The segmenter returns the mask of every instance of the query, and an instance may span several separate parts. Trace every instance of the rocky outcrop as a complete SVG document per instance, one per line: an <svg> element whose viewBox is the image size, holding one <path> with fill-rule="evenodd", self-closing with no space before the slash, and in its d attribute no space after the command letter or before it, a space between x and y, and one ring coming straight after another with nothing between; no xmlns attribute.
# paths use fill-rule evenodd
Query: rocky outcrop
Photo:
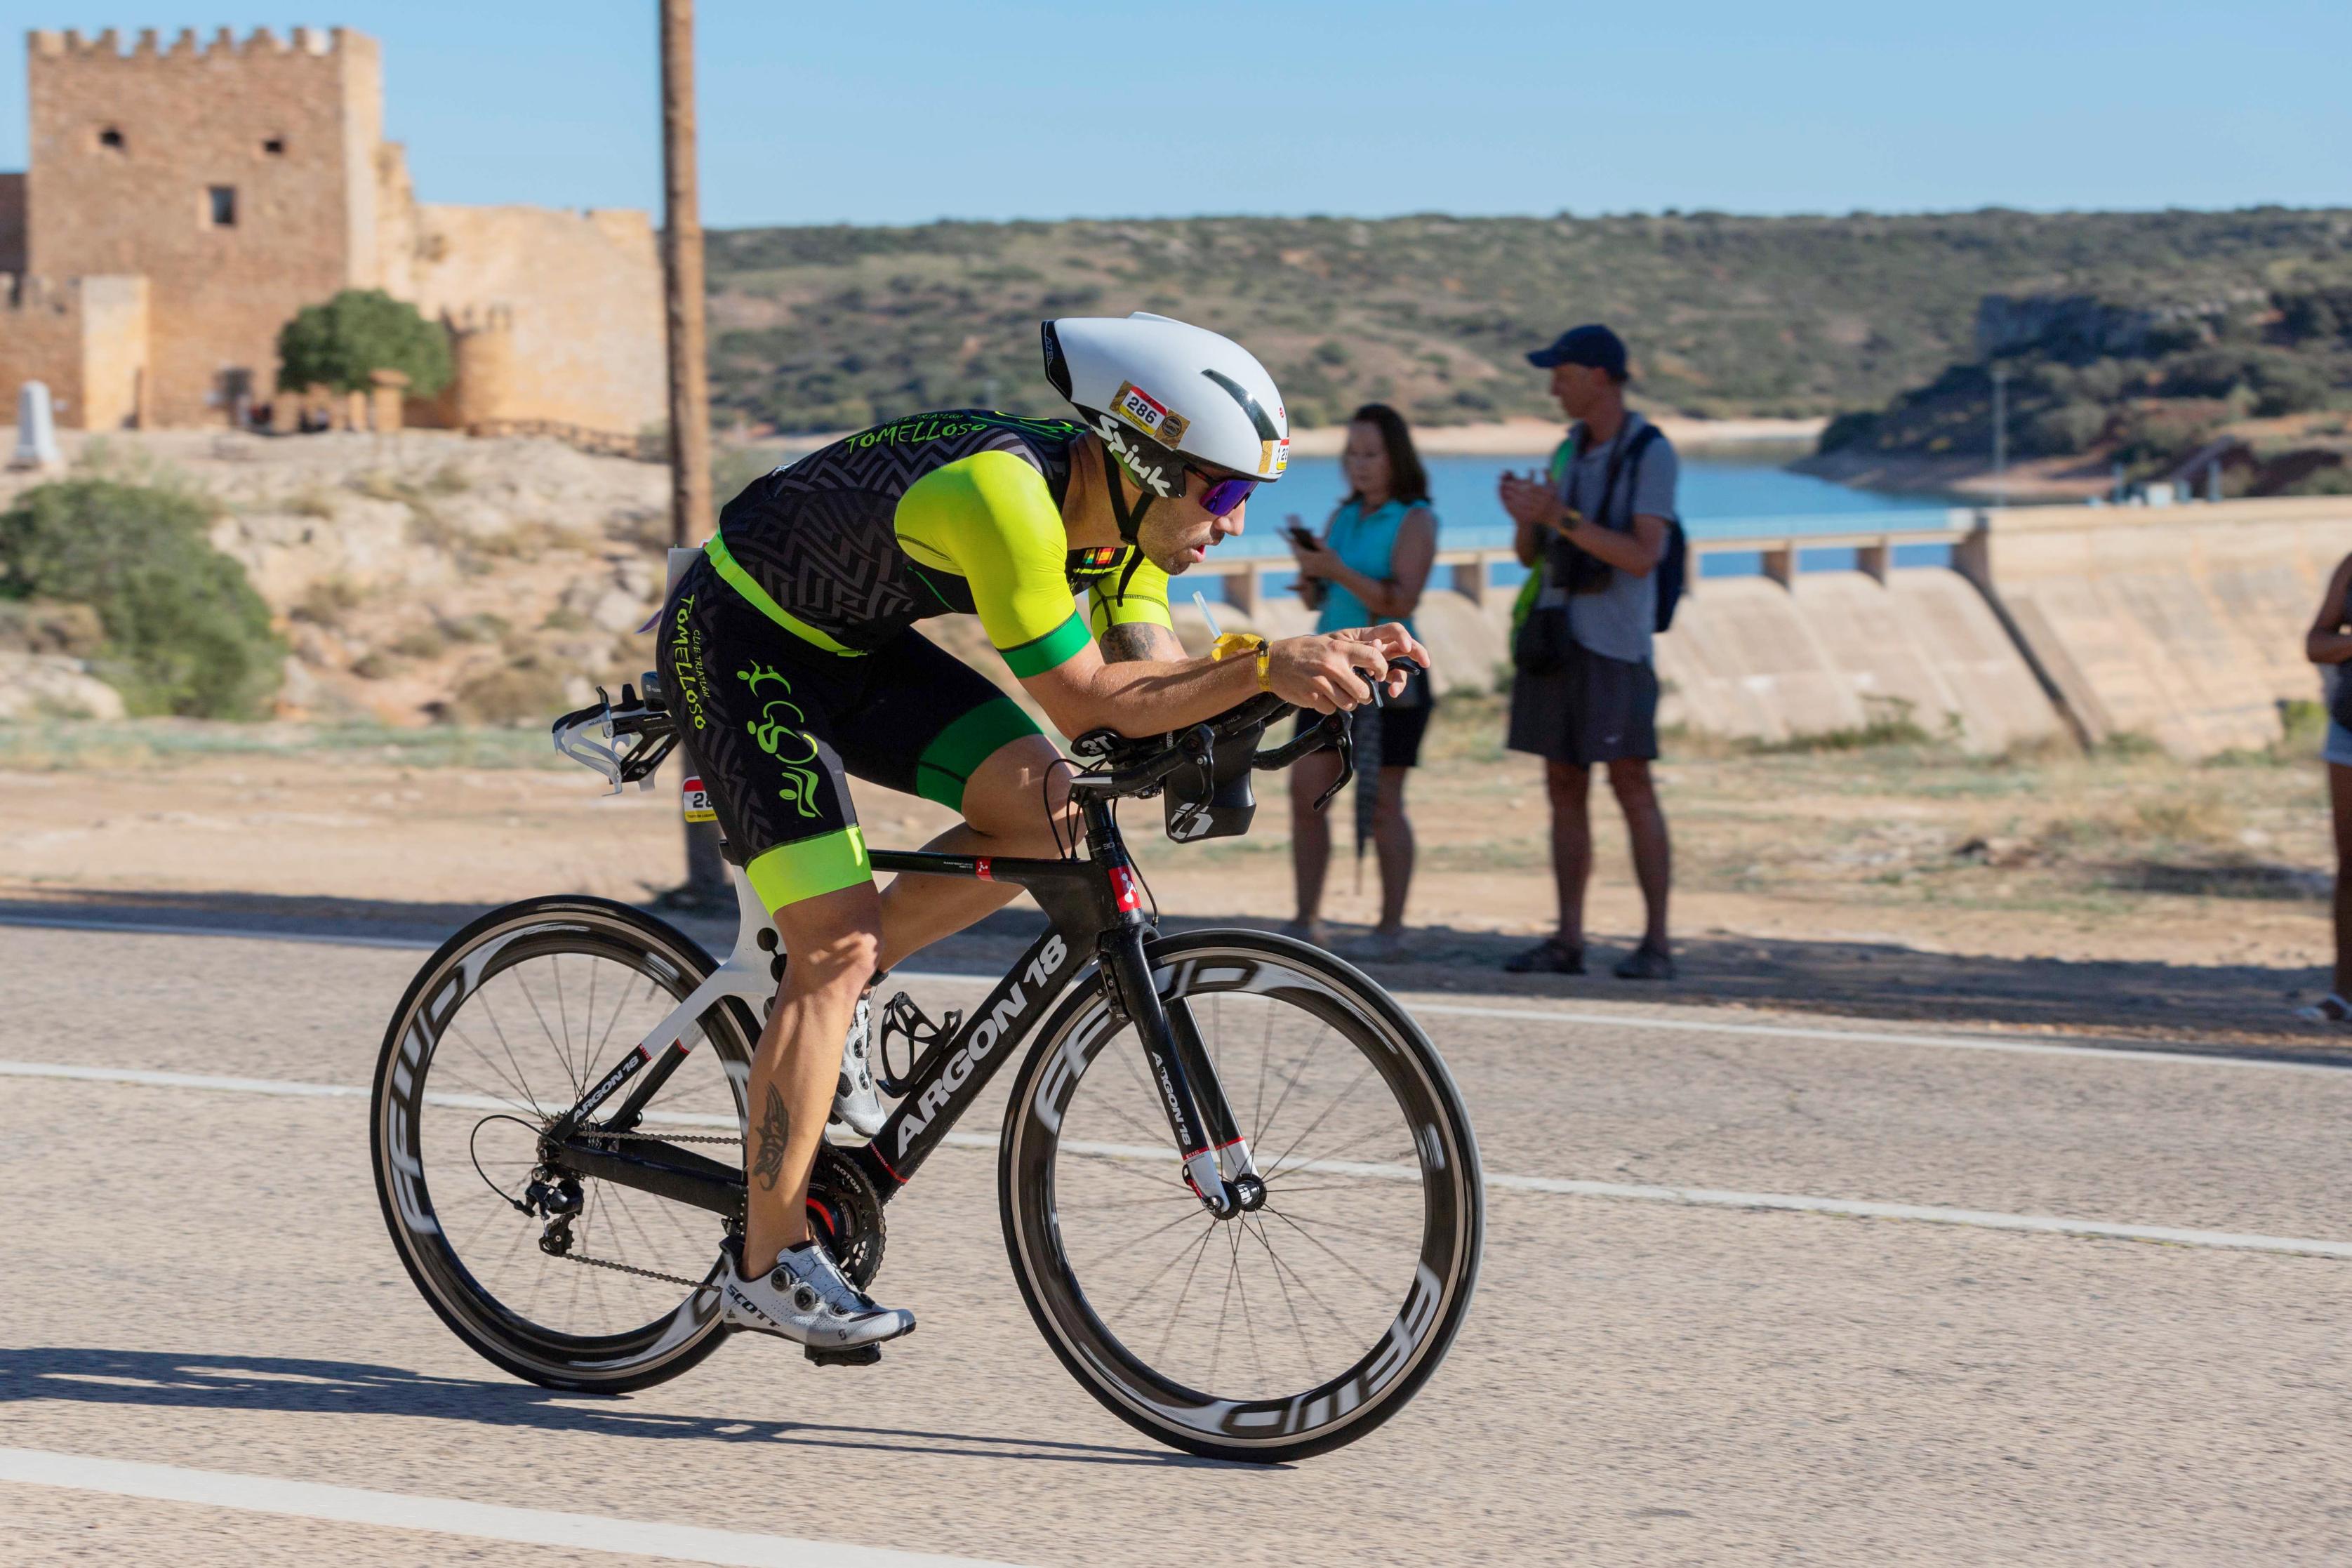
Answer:
<svg viewBox="0 0 2352 1568"><path fill-rule="evenodd" d="M19 721L50 718L119 720L125 716L125 706L120 693L89 673L87 664L77 658L0 649L0 721Z"/></svg>

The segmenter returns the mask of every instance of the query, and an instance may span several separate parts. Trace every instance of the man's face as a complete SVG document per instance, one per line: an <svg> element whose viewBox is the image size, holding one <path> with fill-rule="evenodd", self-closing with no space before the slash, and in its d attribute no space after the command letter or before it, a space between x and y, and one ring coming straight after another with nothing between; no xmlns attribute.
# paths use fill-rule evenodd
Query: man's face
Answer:
<svg viewBox="0 0 2352 1568"><path fill-rule="evenodd" d="M1571 363L1562 363L1552 367L1549 391L1570 421L1586 419L1603 398L1603 389L1609 384L1606 374L1599 368Z"/></svg>
<svg viewBox="0 0 2352 1568"><path fill-rule="evenodd" d="M1138 547L1147 558L1172 576L1181 574L1205 558L1206 552L1223 538L1239 535L1244 531L1246 502L1223 517L1211 516L1200 502L1209 482L1202 474L1186 469L1186 489L1181 499L1155 500L1138 529Z"/></svg>

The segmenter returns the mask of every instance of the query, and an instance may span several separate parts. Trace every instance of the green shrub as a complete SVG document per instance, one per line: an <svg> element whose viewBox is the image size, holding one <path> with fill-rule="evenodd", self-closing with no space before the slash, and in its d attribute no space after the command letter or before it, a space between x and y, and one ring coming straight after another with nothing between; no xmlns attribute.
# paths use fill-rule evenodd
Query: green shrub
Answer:
<svg viewBox="0 0 2352 1568"><path fill-rule="evenodd" d="M269 612L237 562L214 549L206 537L210 508L193 495L101 479L70 479L27 489L0 518L0 595L52 599L89 605L96 611L107 638L96 668L137 712L226 718L254 717L265 711L281 679L283 647L270 627Z"/></svg>
<svg viewBox="0 0 2352 1568"><path fill-rule="evenodd" d="M375 370L395 370L408 376L408 395L430 398L447 385L453 373L446 331L422 317L414 307L378 289L344 289L326 303L305 308L279 331L278 388L297 393L316 384L348 393L370 389Z"/></svg>
<svg viewBox="0 0 2352 1568"><path fill-rule="evenodd" d="M2105 434L2110 421L2106 409L2091 401L2069 401L2035 413L2026 420L2019 440L2021 456L2069 456L2086 450Z"/></svg>

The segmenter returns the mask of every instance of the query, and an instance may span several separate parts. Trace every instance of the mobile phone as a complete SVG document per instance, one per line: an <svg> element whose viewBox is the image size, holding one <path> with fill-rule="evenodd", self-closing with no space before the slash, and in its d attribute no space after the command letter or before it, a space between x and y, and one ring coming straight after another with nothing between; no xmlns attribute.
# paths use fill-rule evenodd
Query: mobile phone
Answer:
<svg viewBox="0 0 2352 1568"><path fill-rule="evenodd" d="M1291 525L1285 530L1287 534L1300 548L1307 550L1318 550L1322 547L1311 531L1302 526Z"/></svg>

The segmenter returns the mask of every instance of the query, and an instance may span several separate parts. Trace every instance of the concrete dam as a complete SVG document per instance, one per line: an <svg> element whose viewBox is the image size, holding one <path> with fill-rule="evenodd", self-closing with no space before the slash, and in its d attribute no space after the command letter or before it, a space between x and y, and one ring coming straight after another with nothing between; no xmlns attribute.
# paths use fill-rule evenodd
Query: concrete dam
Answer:
<svg viewBox="0 0 2352 1568"><path fill-rule="evenodd" d="M1900 717L1979 754L2065 736L2091 744L2137 735L2186 760L2267 746L2282 736L2281 702L2319 697L2318 675L2302 656L2303 636L2335 564L2352 550L2352 497L2316 497L2152 507L2058 506L1955 511L1908 531L1692 541L1695 570L1712 553L1761 552L1761 576L1698 578L1656 655L1665 695L1660 721L1707 732L1770 742L1850 730ZM1510 591L1490 584L1507 552L1443 550L1416 621L1439 662L1440 689L1486 688L1507 668ZM1289 593L1263 593L1262 577L1280 561L1234 562L1225 587L1233 616L1279 636L1307 628L1312 620ZM1898 547L1948 543L1950 566L1893 566ZM1801 557L1819 549L1852 549L1854 568L1804 571Z"/></svg>

